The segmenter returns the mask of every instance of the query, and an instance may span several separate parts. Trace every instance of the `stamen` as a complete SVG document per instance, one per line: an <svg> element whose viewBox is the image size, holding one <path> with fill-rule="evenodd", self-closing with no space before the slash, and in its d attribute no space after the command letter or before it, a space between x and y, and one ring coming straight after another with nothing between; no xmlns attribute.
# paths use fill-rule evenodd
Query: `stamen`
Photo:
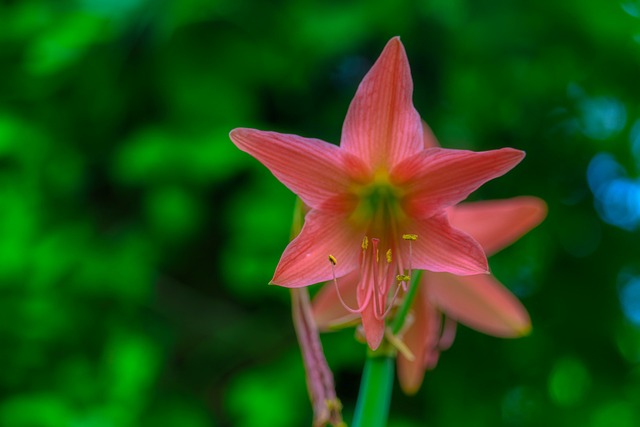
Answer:
<svg viewBox="0 0 640 427"><path fill-rule="evenodd" d="M405 240L409 241L409 266L408 277L412 276L412 242L416 241L419 235L415 234L403 234L402 238ZM407 291L409 285L408 281L403 281L402 284L404 290Z"/></svg>
<svg viewBox="0 0 640 427"><path fill-rule="evenodd" d="M363 305L357 309L354 309L348 306L348 305L344 300L340 292L335 272L335 268L337 264L337 259L333 255L329 254L328 258L331 264L333 280L338 298L341 303L346 310L351 313L356 314L362 313L362 312L367 305L369 300L368 296Z"/></svg>
<svg viewBox="0 0 640 427"><path fill-rule="evenodd" d="M402 234L402 239L409 243L409 260L402 256L394 258L394 251L400 254L407 253L399 247L399 239L390 239L391 246L384 252L385 262L381 262L380 251L385 249L380 247L381 239L373 237L363 236L361 244L360 275L356 285L357 294L356 307L351 307L342 296L335 271L338 261L335 256L329 254L328 258L331 265L334 284L339 301L348 312L355 314L361 313L372 304L374 317L379 320L383 320L395 306L401 289L407 292L412 276L412 244L419 237L415 234ZM395 281L396 288L391 298L389 293ZM408 263L408 272L403 267L403 261ZM369 248L373 251L368 253Z"/></svg>
<svg viewBox="0 0 640 427"><path fill-rule="evenodd" d="M388 328L385 332L385 336L390 343L408 360L412 363L415 359L415 355L411 351L407 345L402 341L400 337L391 333L391 332Z"/></svg>
<svg viewBox="0 0 640 427"><path fill-rule="evenodd" d="M408 275L397 275L396 278L397 281L400 282L409 282L411 279L412 278Z"/></svg>

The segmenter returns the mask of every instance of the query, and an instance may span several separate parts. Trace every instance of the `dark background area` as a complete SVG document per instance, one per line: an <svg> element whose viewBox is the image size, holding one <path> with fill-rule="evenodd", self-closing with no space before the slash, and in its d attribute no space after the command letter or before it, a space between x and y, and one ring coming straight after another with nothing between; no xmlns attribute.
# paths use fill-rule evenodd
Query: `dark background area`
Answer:
<svg viewBox="0 0 640 427"><path fill-rule="evenodd" d="M541 226L489 261L494 274L523 301L533 319L533 334L518 340L501 340L460 327L456 341L413 398L395 389L389 426L543 426L632 427L640 424L640 179L640 3L636 1L480 1L464 0L398 1L94 0L60 1L0 1L0 427L106 427L303 426L312 423L302 365L290 318L289 291L267 285L287 240L295 197L255 160L236 149L227 137L233 127L253 127L339 142L342 120L359 82L392 36L401 35L413 70L415 106L445 147L481 150L510 146L527 151L527 158L514 171L474 192L473 200L535 195L548 201L549 216ZM348 421L352 416L365 350L350 330L322 336Z"/></svg>

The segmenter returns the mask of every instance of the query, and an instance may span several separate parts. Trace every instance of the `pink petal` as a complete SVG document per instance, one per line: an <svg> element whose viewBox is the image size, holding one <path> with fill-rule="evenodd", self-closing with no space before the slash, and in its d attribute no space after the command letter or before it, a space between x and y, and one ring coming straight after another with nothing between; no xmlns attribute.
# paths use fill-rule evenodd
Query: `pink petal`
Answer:
<svg viewBox="0 0 640 427"><path fill-rule="evenodd" d="M359 315L351 313L345 309L340 301L334 284L330 282L324 284L318 293L313 299L312 304L313 315L317 325L320 330L325 331L334 329L336 326L345 324L359 319ZM359 277L359 271L356 270L337 280L340 294L345 302L351 308L357 308L357 300L356 293Z"/></svg>
<svg viewBox="0 0 640 427"><path fill-rule="evenodd" d="M372 350L376 350L380 345L384 336L385 323L384 319L378 319L375 315L374 302L371 298L361 314L363 328L365 337L369 346ZM358 307L365 303L367 293L370 292L370 286L374 286L371 284L365 284L364 286L358 286L357 290Z"/></svg>
<svg viewBox="0 0 640 427"><path fill-rule="evenodd" d="M437 306L448 316L472 328L484 333L500 337L518 337L528 334L531 328L530 318L526 310L518 300L491 275L481 275L461 277L443 273L428 275L429 295L433 303Z"/></svg>
<svg viewBox="0 0 640 427"><path fill-rule="evenodd" d="M521 161L524 156L524 152L510 148L481 152L445 149L436 147L425 150L421 153L406 160L396 166L391 172L391 182L405 191L405 210L412 216L425 218L442 209L460 202L487 181L502 175L511 169Z"/></svg>
<svg viewBox="0 0 640 427"><path fill-rule="evenodd" d="M412 268L438 272L447 272L459 275L468 275L479 274L488 272L488 267L486 257L480 245L471 237L465 233L450 226L445 213L440 213L428 219L416 220L406 225L402 233L415 234L419 237L412 244Z"/></svg>
<svg viewBox="0 0 640 427"><path fill-rule="evenodd" d="M381 166L390 167L407 157L419 152L423 147L421 122L412 102L413 85L409 65L404 48L399 38L395 37L388 42L381 55L360 84L346 116L342 132L341 147L364 160L374 170Z"/></svg>
<svg viewBox="0 0 640 427"><path fill-rule="evenodd" d="M284 184L312 208L346 211L357 202L349 194L349 190L353 183L365 180L369 173L367 168L360 160L334 145L321 140L244 128L231 130L230 138L240 149L250 154L262 163Z"/></svg>
<svg viewBox="0 0 640 427"><path fill-rule="evenodd" d="M422 383L426 368L426 362L429 357L429 353L436 347L438 339L438 335L440 327L440 315L430 302L423 286L419 284L420 288L417 291L412 307L413 324L411 322L402 336L403 341L415 357L413 361L408 360L401 352L397 357L398 379L403 392L409 395L415 394L419 389Z"/></svg>
<svg viewBox="0 0 640 427"><path fill-rule="evenodd" d="M292 288L310 285L330 280L333 276L329 255L333 255L338 262L335 268L336 276L341 277L357 268L361 244L364 233L348 226L346 217L312 209L306 216L304 225L300 233L286 248L276 268L271 284Z"/></svg>
<svg viewBox="0 0 640 427"><path fill-rule="evenodd" d="M474 237L483 247L488 256L511 244L537 225L545 218L547 211L546 203L539 198L526 196L509 199L467 203L454 206L449 212L449 220L453 226L462 230Z"/></svg>

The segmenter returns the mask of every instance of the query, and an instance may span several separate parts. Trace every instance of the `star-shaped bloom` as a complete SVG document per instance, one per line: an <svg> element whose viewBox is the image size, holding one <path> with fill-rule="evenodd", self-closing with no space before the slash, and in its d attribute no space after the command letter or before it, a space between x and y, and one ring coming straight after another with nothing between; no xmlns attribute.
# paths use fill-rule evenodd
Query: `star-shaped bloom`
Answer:
<svg viewBox="0 0 640 427"><path fill-rule="evenodd" d="M531 328L530 318L525 308L494 276L485 274L460 276L444 272L429 272L425 271L418 285L417 293L412 305L410 321L402 334L402 340L412 357L400 352L397 359L399 381L402 388L407 394L415 393L422 383L425 370L435 368L440 352L452 344L455 334L455 323L459 322L486 334L507 338L519 337L528 334ZM509 199L464 203L448 208L447 215L451 225L472 236L489 256L510 245L537 225L546 217L547 206L539 197L523 196ZM339 302L344 299L348 305L356 300L357 276L352 273L341 282L342 295L338 295L332 283L325 284L313 300L313 310L317 325L322 330L327 331L358 323L357 317L345 309ZM437 140L425 124L423 133L425 148L438 146Z"/></svg>
<svg viewBox="0 0 640 427"><path fill-rule="evenodd" d="M481 152L425 147L421 120L412 103L413 86L407 56L398 37L390 40L380 56L359 86L345 118L339 147L317 139L244 128L234 129L229 136L239 148L255 157L310 208L301 233L286 247L270 283L293 288L341 278L351 273L357 275L356 304L349 309L361 316L366 338L370 347L375 350L383 339L390 292L415 269L464 275L482 274L488 271L486 257L480 244L466 233L449 224L447 209L463 200L484 183L505 173L522 160L524 152L510 148Z"/></svg>

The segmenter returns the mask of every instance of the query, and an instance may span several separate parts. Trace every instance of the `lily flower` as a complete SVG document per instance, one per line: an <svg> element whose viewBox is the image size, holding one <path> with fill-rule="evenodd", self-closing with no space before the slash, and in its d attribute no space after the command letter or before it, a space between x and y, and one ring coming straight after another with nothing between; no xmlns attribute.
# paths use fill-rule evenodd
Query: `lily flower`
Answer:
<svg viewBox="0 0 640 427"><path fill-rule="evenodd" d="M488 271L486 257L480 244L467 234L449 223L447 209L463 200L484 183L507 172L522 160L524 152L510 148L480 152L424 146L421 120L412 103L413 87L408 60L400 39L396 37L389 41L380 56L359 86L346 115L339 146L317 139L244 128L233 129L229 136L237 147L255 157L310 208L301 232L285 249L270 283L291 288L301 287L332 280L339 289L343 277L352 273L357 276L356 303L346 308L361 317L367 342L372 350L378 348L384 336L385 318L393 304L390 296L405 286L414 269L465 275L482 274Z"/></svg>
<svg viewBox="0 0 640 427"><path fill-rule="evenodd" d="M455 323L459 322L478 331L497 337L512 338L524 336L530 332L531 322L527 311L515 296L511 293L492 275L457 276L449 273L424 272L411 308L409 320L400 337L409 352L399 352L397 360L399 381L404 392L411 395L418 390L422 382L425 370L434 368L437 363L439 352L446 349L452 344L455 333ZM546 204L536 197L523 196L510 199L463 203L448 210L448 217L452 225L470 234L482 245L488 256L511 244L542 221L546 214ZM350 305L356 300L357 276L351 273L341 284L341 295L337 294L334 285L326 283L313 300L313 312L318 328L323 331L335 330L358 323L359 319L339 304L340 298Z"/></svg>
<svg viewBox="0 0 640 427"><path fill-rule="evenodd" d="M531 320L526 310L516 297L511 293L491 274L461 276L443 272L436 273L425 271L419 283L409 319L400 337L408 352L399 352L397 359L398 375L401 387L405 393L412 394L418 391L423 380L425 371L436 366L440 351L445 350L454 342L456 321L488 335L506 338L520 337L529 334L531 327ZM522 196L509 199L464 203L448 208L447 215L451 225L474 237L489 256L510 245L540 223L547 214L546 203L537 197ZM338 303L341 298L348 304L356 300L357 276L351 275L343 281L340 296L331 284L325 284L313 301L313 312L318 328L323 331L333 330L358 323L358 319ZM425 123L424 128L424 139L425 147L437 146L437 141Z"/></svg>

